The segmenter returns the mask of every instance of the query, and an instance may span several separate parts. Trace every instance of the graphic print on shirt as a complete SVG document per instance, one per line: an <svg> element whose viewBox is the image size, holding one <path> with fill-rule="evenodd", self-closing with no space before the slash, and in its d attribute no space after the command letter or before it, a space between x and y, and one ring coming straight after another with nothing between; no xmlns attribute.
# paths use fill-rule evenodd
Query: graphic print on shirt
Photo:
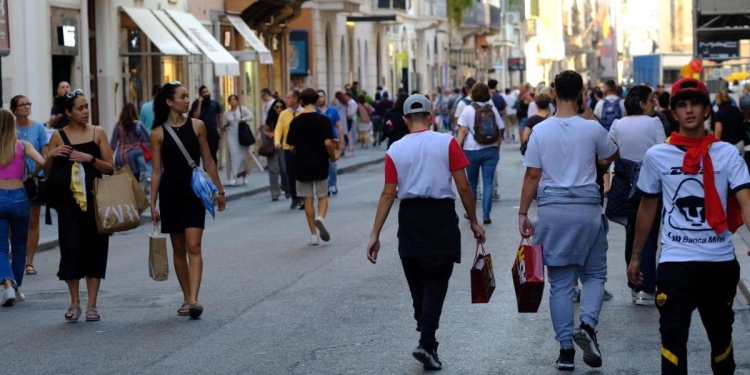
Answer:
<svg viewBox="0 0 750 375"><path fill-rule="evenodd" d="M672 199L672 208L669 214L668 223L671 228L684 231L712 231L713 229L708 225L705 214L704 191L700 175L697 178L691 177L684 180L679 184Z"/></svg>

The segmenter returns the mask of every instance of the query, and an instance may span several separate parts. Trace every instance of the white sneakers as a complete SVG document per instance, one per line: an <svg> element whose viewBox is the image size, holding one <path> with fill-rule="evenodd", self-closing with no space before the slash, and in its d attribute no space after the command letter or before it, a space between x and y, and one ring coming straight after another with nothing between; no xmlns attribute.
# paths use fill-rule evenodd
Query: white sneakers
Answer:
<svg viewBox="0 0 750 375"><path fill-rule="evenodd" d="M25 296L18 287L14 287L16 296L15 303L23 302L25 300Z"/></svg>
<svg viewBox="0 0 750 375"><path fill-rule="evenodd" d="M238 184L238 180L236 178L232 178L231 180L227 182L227 186L237 186Z"/></svg>
<svg viewBox="0 0 750 375"><path fill-rule="evenodd" d="M310 246L315 246L319 245L319 240L317 235L311 235L310 239L307 241L307 245Z"/></svg>
<svg viewBox="0 0 750 375"><path fill-rule="evenodd" d="M4 290L2 296L2 301L0 304L1 305L5 307L9 307L12 306L16 299L16 296L15 289L11 287Z"/></svg>
<svg viewBox="0 0 750 375"><path fill-rule="evenodd" d="M643 291L636 292L631 290L632 302L633 304L643 306L653 306L655 303L655 295L647 293Z"/></svg>
<svg viewBox="0 0 750 375"><path fill-rule="evenodd" d="M310 239L306 242L308 246L315 246L319 245L319 240L323 240L325 242L330 242L330 235L325 226L325 219L319 215L315 220L315 226L318 231L318 235L311 235Z"/></svg>
<svg viewBox="0 0 750 375"><path fill-rule="evenodd" d="M330 241L330 235L325 226L324 221L325 219L320 216L318 216L315 220L315 225L319 232L320 237L323 241L327 242Z"/></svg>

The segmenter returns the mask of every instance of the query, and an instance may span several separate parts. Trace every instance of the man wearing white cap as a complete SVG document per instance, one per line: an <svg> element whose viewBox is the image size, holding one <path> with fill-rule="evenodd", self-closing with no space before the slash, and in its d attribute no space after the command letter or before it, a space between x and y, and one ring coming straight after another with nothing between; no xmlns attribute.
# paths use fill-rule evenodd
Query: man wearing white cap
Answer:
<svg viewBox="0 0 750 375"><path fill-rule="evenodd" d="M396 196L400 200L398 240L399 254L413 300L414 317L417 321L417 329L421 334L419 345L411 354L428 369L440 369L442 365L437 354L438 345L435 336L454 263L459 263L461 254L461 237L455 207L456 196L451 186L454 181L471 224L471 228L478 243L483 243L485 239L484 231L477 220L472 193L464 169L470 164L457 142L450 134L429 131L430 102L424 95L412 95L405 101L403 109L405 122L411 133L391 145L385 157L385 184L381 194L367 252L368 260L375 264L380 247L379 236Z"/></svg>

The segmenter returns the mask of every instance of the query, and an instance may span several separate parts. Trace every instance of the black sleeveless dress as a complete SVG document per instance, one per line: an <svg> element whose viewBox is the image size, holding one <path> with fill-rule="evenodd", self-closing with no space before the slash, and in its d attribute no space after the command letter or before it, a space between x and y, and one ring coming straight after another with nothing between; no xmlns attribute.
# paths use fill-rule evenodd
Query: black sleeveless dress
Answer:
<svg viewBox="0 0 750 375"><path fill-rule="evenodd" d="M192 170L176 143L168 131L163 131L163 142L161 150L161 158L163 171L159 189L159 206L161 218L161 233L182 233L187 228L195 228L204 229L206 210L201 201L195 194L191 188ZM193 127L192 119L188 118L183 126L172 128L193 160L198 164L201 159L199 141ZM162 126L171 126L167 123Z"/></svg>
<svg viewBox="0 0 750 375"><path fill-rule="evenodd" d="M61 256L59 270L57 275L60 280L73 280L85 277L100 278L104 279L106 271L108 254L109 235L99 235L96 223L96 215L95 200L93 192L95 179L103 176L92 164L82 163L85 173L85 187L87 198L87 209L84 213L73 199L72 192L68 191L70 198L56 208L58 216L58 234ZM58 130L65 145L71 146L74 150L92 155L98 159L102 157L100 149L94 140L78 144L71 144L64 130ZM63 158L57 158L52 168L66 168L70 175L73 163Z"/></svg>

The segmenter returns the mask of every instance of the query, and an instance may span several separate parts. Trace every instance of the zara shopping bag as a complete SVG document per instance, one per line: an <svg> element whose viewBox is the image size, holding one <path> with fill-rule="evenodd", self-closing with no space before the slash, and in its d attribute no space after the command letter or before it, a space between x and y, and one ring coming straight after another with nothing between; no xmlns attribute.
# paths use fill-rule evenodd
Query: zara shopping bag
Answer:
<svg viewBox="0 0 750 375"><path fill-rule="evenodd" d="M168 279L169 269L166 237L160 233L160 230L158 226L154 226L154 230L149 236L149 257L148 262L149 274L152 279L156 281L164 281Z"/></svg>
<svg viewBox="0 0 750 375"><path fill-rule="evenodd" d="M108 177L99 178L95 179L94 193L96 213L96 221L99 234L108 234L130 230L136 228L140 225L140 213L131 182L132 174L118 173Z"/></svg>
<svg viewBox="0 0 750 375"><path fill-rule="evenodd" d="M475 255L473 265L470 271L471 281L471 289L472 303L488 303L496 287L495 279L492 266L492 260L491 255L486 253L482 244L477 244L477 249ZM479 251L481 246L481 254Z"/></svg>
<svg viewBox="0 0 750 375"><path fill-rule="evenodd" d="M512 269L512 275L518 307L518 312L537 312L542 299L544 284L544 269L542 247L541 245L532 245L529 239L522 240L518 250L516 256Z"/></svg>

